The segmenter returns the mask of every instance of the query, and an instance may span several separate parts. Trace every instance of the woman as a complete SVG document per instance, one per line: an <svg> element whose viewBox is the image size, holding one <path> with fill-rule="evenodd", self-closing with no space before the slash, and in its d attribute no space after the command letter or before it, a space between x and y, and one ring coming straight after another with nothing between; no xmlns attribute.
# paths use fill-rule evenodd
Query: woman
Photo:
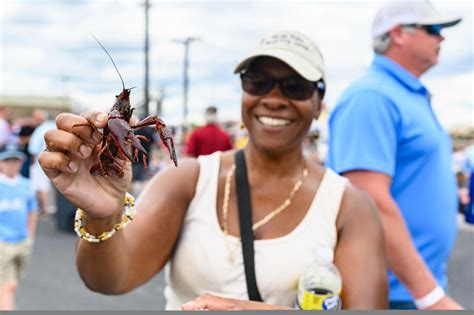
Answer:
<svg viewBox="0 0 474 315"><path fill-rule="evenodd" d="M247 301L248 297L239 238L240 234L235 183L233 151L220 152L197 159L183 159L177 168L171 167L156 175L143 191L136 205L137 213L135 221L103 242L93 243L80 239L77 250L77 263L82 279L91 290L109 294L118 294L127 292L148 281L169 262L166 289L167 309L262 309L291 308L295 302L298 279L320 249L329 250L343 278L342 300L344 308L382 308L386 306L387 283L382 231L374 206L367 196L348 185L345 180L314 162L306 160L302 152L302 143L314 118L318 117L323 96L324 70L319 49L305 36L296 32L280 32L268 36L235 70L241 77L243 90L242 105L242 119L249 133L249 141L244 150L251 196L253 222L260 225L254 229L256 279L264 303ZM105 126L105 113L87 112L81 117L70 114L58 115L57 128L45 135L48 150L41 155L40 163L58 189L84 212L85 230L92 235L100 235L122 220L124 194L130 180L130 163L125 163L124 178L93 177L89 173L101 136L89 126L72 127L92 120L99 129Z"/></svg>

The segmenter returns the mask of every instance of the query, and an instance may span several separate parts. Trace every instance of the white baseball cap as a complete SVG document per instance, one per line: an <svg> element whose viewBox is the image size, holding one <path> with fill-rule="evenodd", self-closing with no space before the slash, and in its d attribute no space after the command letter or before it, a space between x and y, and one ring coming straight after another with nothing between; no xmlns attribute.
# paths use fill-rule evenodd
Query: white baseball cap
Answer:
<svg viewBox="0 0 474 315"><path fill-rule="evenodd" d="M322 55L314 42L302 33L294 31L280 31L269 35L262 39L258 47L251 51L235 68L234 73L238 73L248 68L250 64L255 58L263 56L274 57L284 62L304 78L315 83L321 79L325 80L325 72Z"/></svg>
<svg viewBox="0 0 474 315"><path fill-rule="evenodd" d="M461 17L450 17L443 15L433 7L429 1L411 0L398 0L388 2L378 10L374 19L372 29L373 38L377 37L389 31L394 27L398 25L418 24L421 25L439 25L443 27L450 27L456 25L461 21Z"/></svg>

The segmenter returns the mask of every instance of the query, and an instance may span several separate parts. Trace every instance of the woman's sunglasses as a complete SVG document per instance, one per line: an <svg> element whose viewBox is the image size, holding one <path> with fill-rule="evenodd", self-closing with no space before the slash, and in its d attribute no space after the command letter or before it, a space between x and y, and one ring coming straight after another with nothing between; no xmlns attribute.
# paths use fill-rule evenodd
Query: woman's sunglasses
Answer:
<svg viewBox="0 0 474 315"><path fill-rule="evenodd" d="M411 27L419 29L422 29L427 33L434 36L441 36L441 32L443 27L440 25L426 25L414 24L410 24L408 25L404 25L407 27Z"/></svg>
<svg viewBox="0 0 474 315"><path fill-rule="evenodd" d="M260 73L255 73L241 72L240 76L242 83L242 87L244 91L252 95L258 96L262 96L268 93L272 90L276 83L278 83L280 90L285 97L295 100L306 100L312 97L315 90L319 90L321 97L324 95L325 85L323 81L321 80L317 82L312 82L299 77L290 77L278 80L264 75Z"/></svg>

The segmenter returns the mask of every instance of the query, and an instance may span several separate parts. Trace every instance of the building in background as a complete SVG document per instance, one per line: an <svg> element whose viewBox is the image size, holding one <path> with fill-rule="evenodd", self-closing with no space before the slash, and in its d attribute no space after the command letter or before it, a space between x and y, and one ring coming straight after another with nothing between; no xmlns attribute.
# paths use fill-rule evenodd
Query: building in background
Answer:
<svg viewBox="0 0 474 315"><path fill-rule="evenodd" d="M72 112L73 108L73 103L71 99L67 97L39 96L0 96L0 107L6 108L9 112L12 120L21 119L28 117L31 117L34 109L44 109L53 117L62 112Z"/></svg>

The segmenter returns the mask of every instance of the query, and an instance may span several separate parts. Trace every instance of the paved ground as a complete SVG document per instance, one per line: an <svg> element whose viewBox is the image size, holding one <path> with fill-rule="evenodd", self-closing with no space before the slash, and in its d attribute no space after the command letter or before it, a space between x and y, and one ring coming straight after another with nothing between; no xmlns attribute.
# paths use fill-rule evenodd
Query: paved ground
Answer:
<svg viewBox="0 0 474 315"><path fill-rule="evenodd" d="M74 251L76 239L75 235L57 230L54 217L41 217L38 227L37 239L28 272L26 277L20 284L17 300L17 309L22 310L158 310L164 309L164 302L163 291L164 283L163 274L158 275L147 284L131 293L120 296L106 296L90 292L82 283L78 276L75 266ZM451 259L449 269L451 295L468 309L474 309L474 227L461 224L456 247Z"/></svg>
<svg viewBox="0 0 474 315"><path fill-rule="evenodd" d="M147 284L131 293L119 296L106 296L89 291L83 284L78 275L75 265L75 246L77 238L75 234L57 230L54 217L41 217L38 223L37 237L31 262L26 276L20 284L17 300L17 310L24 310L147 310L157 310L164 309L165 300L163 295L164 281L162 274L158 275Z"/></svg>

